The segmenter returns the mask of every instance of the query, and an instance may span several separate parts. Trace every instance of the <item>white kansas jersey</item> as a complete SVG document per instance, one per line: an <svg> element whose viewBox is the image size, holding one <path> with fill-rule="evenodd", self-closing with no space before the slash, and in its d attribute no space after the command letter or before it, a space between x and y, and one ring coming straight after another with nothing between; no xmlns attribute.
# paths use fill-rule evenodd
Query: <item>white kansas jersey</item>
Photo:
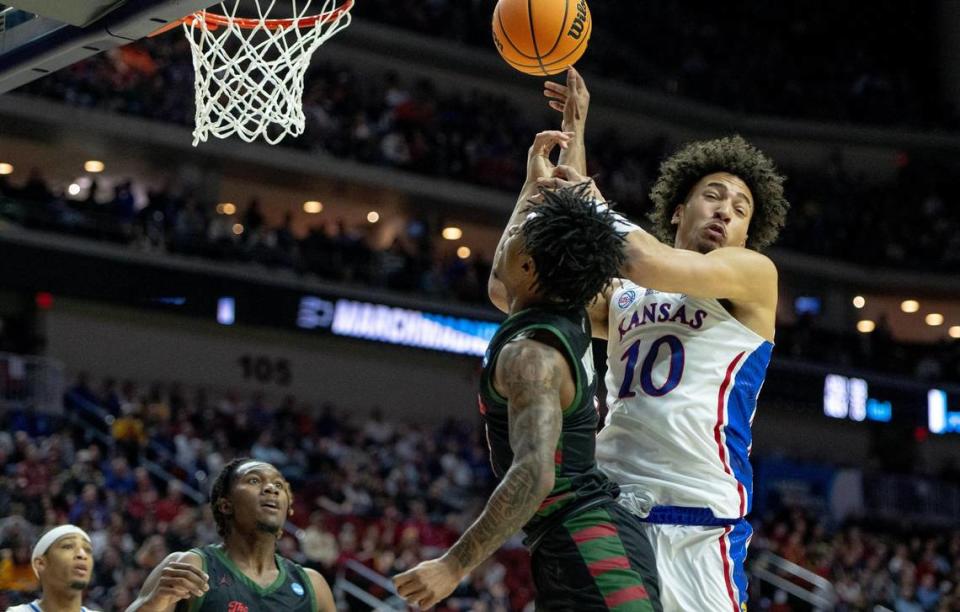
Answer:
<svg viewBox="0 0 960 612"><path fill-rule="evenodd" d="M752 469L749 462L752 422L773 345L737 321L716 299L700 299L681 294L656 292L624 280L609 301L608 371L606 377L608 416L596 443L599 467L621 486L623 503L652 522L704 525L720 524L741 518L750 511L752 496Z"/></svg>

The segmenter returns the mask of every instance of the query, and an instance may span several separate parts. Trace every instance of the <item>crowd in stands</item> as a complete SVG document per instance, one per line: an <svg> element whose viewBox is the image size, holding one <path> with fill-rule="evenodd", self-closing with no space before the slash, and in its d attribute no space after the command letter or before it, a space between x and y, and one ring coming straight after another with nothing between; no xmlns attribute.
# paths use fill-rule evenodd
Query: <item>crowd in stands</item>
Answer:
<svg viewBox="0 0 960 612"><path fill-rule="evenodd" d="M374 407L366 418L356 419L357 410L305 404L291 397L275 403L258 394L217 393L174 383L144 386L107 379L94 385L82 374L64 397L64 415L55 417L21 409L9 410L0 419L0 607L31 599L38 585L29 563L30 547L45 527L71 521L91 533L97 566L86 601L107 611L121 610L132 601L150 569L171 552L218 541L211 513L204 500L213 477L232 457L246 455L275 464L293 485L295 513L279 546L281 553L324 574L332 585L351 560L388 577L446 549L476 515L494 484L479 426L468 419L425 426L393 422ZM960 610L960 531L925 531L920 527L879 525L868 518L833 527L823 513L768 507L767 514L755 516L751 558L769 550L834 582L841 601L838 611L866 610L881 604L896 612L947 612ZM471 576L438 611L525 610L533 598L527 557L518 537ZM801 610L785 593L753 580L751 608L781 612ZM379 587L348 573L359 585L382 597L389 595Z"/></svg>
<svg viewBox="0 0 960 612"><path fill-rule="evenodd" d="M589 3L594 27L587 52L579 63L588 73L742 112L843 122L957 129L957 110L944 102L936 70L939 38L935 3L884 3L866 15L856 0L834 2L828 12L813 0L782 3L742 2L716 10L716 4L705 0L654 0L628 3ZM493 3L457 0L369 0L353 9L358 19L376 21L434 37L441 37L493 51L490 28Z"/></svg>
<svg viewBox="0 0 960 612"><path fill-rule="evenodd" d="M761 520L755 519L756 534L751 543L751 554L756 556L768 550L834 583L838 598L835 612L852 612L862 610L891 610L895 612L954 612L960 610L960 530L926 530L912 526L891 526L863 520L850 522L832 530L821 517L798 508L791 508ZM752 595L751 608L780 612L807 609L781 591L772 591L755 581L751 585Z"/></svg>
<svg viewBox="0 0 960 612"><path fill-rule="evenodd" d="M75 200L54 191L36 168L21 186L0 179L0 217L32 228L56 231L127 245L143 252L166 252L220 261L253 263L270 269L281 268L338 282L421 294L434 299L487 305L486 283L492 263L479 248L466 259L432 249L434 233L424 220L413 219L387 248L373 248L370 239L374 227L367 223L353 226L340 219L315 224L302 238L295 235L289 213L281 224L273 227L266 221L259 199L251 199L235 214L226 214L211 202L203 203L185 189L166 187L149 191L146 206L136 209L130 181L119 182L106 197L93 180L87 188L87 195Z"/></svg>
<svg viewBox="0 0 960 612"><path fill-rule="evenodd" d="M285 140L284 145L327 152L339 157L516 192L522 180L526 151L534 133L556 122L556 114L546 110L542 117L528 117L507 98L474 91L470 93L440 91L428 79L408 83L396 74L361 75L351 69L318 61L308 74L304 103L308 130L302 138ZM931 271L948 271L960 267L960 233L951 230L960 224L960 207L951 205L952 194L957 193L958 160L946 155L925 156L902 153L895 178L880 183L845 167L841 153L817 171L784 168L793 208L779 246L856 263ZM74 65L23 87L22 92L61 100L72 105L96 108L181 124L192 124L193 74L187 43L181 35L146 40ZM649 209L648 194L659 163L669 151L665 138L638 140L627 135L609 131L588 134L589 167L608 198L617 201L626 214L642 219ZM123 210L118 214L131 216L133 211Z"/></svg>
<svg viewBox="0 0 960 612"><path fill-rule="evenodd" d="M350 418L357 411L305 405L292 398L274 404L257 395L242 397L231 392L218 397L201 388L188 391L178 384L139 387L133 383L108 380L92 386L83 375L65 394L65 416L56 418L24 410L12 410L0 417L0 588L0 607L30 599L37 586L28 553L43 528L70 521L91 533L96 561L95 574L86 602L107 612L124 609L135 597L148 572L169 553L219 541L209 506L202 502L216 473L235 456L249 456L275 464L292 484L295 511L288 532L279 543L281 553L324 574L331 585L350 559L389 577L445 550L476 515L493 485L486 448L470 420L423 426L400 424L384 419L377 408L363 421ZM522 610L532 598L526 555L517 538L472 576L439 611ZM353 577L363 588L372 586Z"/></svg>

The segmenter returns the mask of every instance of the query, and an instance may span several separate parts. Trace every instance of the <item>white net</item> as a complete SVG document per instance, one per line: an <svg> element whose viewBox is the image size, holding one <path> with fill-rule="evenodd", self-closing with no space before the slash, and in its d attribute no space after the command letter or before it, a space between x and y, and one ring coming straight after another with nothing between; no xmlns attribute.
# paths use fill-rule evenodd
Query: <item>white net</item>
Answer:
<svg viewBox="0 0 960 612"><path fill-rule="evenodd" d="M338 9L336 0L294 0L282 3L284 9L293 5L288 19L271 15L278 0L255 0L257 17L237 16L240 0L221 2L219 15L204 10L187 19L183 26L191 47L196 78L195 85L196 112L193 145L207 141L208 137L226 138L235 134L248 143L260 138L274 145L287 136L297 136L303 133L305 124L302 102L305 74L313 54L319 46L350 23L352 0L346 0ZM315 11L309 14L312 3Z"/></svg>

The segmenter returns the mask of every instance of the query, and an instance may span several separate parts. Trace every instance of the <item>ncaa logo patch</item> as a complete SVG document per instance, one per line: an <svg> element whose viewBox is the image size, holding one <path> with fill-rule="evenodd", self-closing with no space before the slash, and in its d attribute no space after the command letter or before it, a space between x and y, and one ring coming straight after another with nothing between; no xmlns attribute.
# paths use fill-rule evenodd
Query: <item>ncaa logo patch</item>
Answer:
<svg viewBox="0 0 960 612"><path fill-rule="evenodd" d="M621 294L618 300L618 306L620 309L624 309L631 305L635 301L636 297L636 291L632 290L628 290Z"/></svg>
<svg viewBox="0 0 960 612"><path fill-rule="evenodd" d="M303 596L305 591L302 585L298 583L293 583L291 586L292 591L298 596Z"/></svg>

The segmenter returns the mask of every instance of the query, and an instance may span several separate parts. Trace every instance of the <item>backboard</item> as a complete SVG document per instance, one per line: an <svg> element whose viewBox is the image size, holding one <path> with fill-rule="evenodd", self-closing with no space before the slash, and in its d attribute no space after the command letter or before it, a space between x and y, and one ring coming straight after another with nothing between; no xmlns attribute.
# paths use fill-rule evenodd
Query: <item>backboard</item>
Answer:
<svg viewBox="0 0 960 612"><path fill-rule="evenodd" d="M8 91L102 51L125 45L146 36L174 20L216 4L218 0L89 0L82 2L55 0L12 0L12 4L0 4L0 94Z"/></svg>

